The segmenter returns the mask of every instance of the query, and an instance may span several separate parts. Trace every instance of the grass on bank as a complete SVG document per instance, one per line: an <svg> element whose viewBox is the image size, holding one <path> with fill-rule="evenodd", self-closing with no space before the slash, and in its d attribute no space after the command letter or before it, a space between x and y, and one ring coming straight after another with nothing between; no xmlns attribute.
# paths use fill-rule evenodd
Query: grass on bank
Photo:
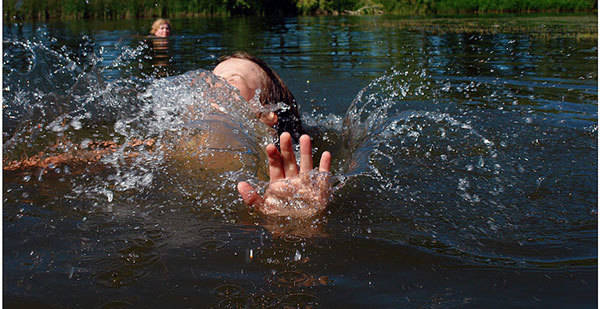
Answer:
<svg viewBox="0 0 600 309"><path fill-rule="evenodd" d="M61 20L84 19L108 19L166 17L220 16L243 15L336 15L340 14L358 15L390 14L404 16L433 16L478 15L515 13L519 14L528 13L597 12L597 1L593 0L131 0L127 1L119 0L3 0L3 21L24 20L40 20L57 19Z"/></svg>

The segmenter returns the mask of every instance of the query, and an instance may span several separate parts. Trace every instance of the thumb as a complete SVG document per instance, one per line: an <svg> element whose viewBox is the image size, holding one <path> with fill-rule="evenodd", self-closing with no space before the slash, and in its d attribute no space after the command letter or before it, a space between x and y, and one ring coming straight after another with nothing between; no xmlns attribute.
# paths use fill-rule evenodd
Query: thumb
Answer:
<svg viewBox="0 0 600 309"><path fill-rule="evenodd" d="M257 192L249 183L245 182L240 182L237 186L238 191L242 197L244 203L250 206L254 207L259 206L263 204L263 199Z"/></svg>

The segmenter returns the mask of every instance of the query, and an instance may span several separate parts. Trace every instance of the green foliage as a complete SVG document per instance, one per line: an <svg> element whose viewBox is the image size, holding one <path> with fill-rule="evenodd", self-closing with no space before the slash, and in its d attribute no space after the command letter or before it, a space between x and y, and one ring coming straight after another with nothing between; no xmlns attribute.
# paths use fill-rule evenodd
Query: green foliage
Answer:
<svg viewBox="0 0 600 309"><path fill-rule="evenodd" d="M382 13L412 16L419 15L487 14L494 13L562 12L597 11L597 4L596 0L130 0L126 1L120 0L4 0L2 4L4 20L43 19L82 19L89 18L112 19L120 18L169 17L209 15L259 15L332 14L373 14Z"/></svg>
<svg viewBox="0 0 600 309"><path fill-rule="evenodd" d="M314 13L319 7L319 0L298 0L296 4L301 13L305 15L308 14Z"/></svg>
<svg viewBox="0 0 600 309"><path fill-rule="evenodd" d="M384 7L385 12L406 15L442 15L465 14L513 13L548 12L565 12L592 11L597 9L597 5L596 1L588 0L378 0Z"/></svg>

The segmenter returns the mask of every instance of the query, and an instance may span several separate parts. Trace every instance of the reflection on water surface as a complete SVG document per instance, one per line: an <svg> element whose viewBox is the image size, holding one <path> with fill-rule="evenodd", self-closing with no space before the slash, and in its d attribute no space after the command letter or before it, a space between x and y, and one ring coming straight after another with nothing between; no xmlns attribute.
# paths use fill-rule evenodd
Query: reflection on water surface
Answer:
<svg viewBox="0 0 600 309"><path fill-rule="evenodd" d="M543 307L558 303L574 307L593 306L597 282L597 24L595 16L492 19L405 20L389 17L327 17L272 20L250 19L186 19L174 21L175 34L168 43L168 52L156 52L138 33L144 33L148 23L136 21L10 25L4 26L3 101L3 167L4 298L6 306L111 307L185 306L208 307L332 307L336 306L419 307ZM320 130L314 137L318 151L332 151L338 188L327 213L315 222L271 221L248 211L235 192L235 182L246 178L264 184L262 144L266 135L243 115L228 114L233 120L227 125L248 151L233 155L242 166L212 169L197 164L195 156L170 157L173 140L183 139L193 145L195 133L206 129L211 117L186 122L184 105L236 95L187 86L192 69L210 69L217 57L240 48L258 55L278 71L298 98L305 123ZM100 150L98 140L115 149L94 164L49 162L42 168L7 169L12 161L39 156L39 152L65 155L83 150ZM295 226L313 226L308 234L288 232ZM136 141L153 139L151 146ZM271 233L278 225L284 233Z"/></svg>

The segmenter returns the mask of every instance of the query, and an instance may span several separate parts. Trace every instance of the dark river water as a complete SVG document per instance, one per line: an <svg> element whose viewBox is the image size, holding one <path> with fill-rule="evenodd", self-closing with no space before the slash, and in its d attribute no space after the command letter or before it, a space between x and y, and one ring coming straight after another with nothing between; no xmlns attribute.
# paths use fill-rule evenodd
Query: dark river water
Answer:
<svg viewBox="0 0 600 309"><path fill-rule="evenodd" d="M173 20L173 35L166 43L145 37L152 20L100 21L3 25L3 304L9 308L223 308L337 308L459 308L597 308L598 118L598 61L596 16L558 17L412 20L390 17L315 17L282 19L228 18ZM217 96L202 84L193 90L185 82L187 71L213 68L218 57L241 49L261 57L282 76L298 100L303 121L313 134L317 151L330 150L333 156L334 195L326 213L305 223L262 217L248 211L234 189L238 180L250 180L264 187L264 138L253 130L253 122L234 117L251 162L219 172L178 163L157 149L170 149L174 137L195 130L182 122L180 107L194 96L200 103ZM95 163L76 159L81 152L103 141L112 143L116 150ZM21 159L72 154L76 158L62 163L32 166L14 165ZM148 149L132 142L152 139L163 148Z"/></svg>

